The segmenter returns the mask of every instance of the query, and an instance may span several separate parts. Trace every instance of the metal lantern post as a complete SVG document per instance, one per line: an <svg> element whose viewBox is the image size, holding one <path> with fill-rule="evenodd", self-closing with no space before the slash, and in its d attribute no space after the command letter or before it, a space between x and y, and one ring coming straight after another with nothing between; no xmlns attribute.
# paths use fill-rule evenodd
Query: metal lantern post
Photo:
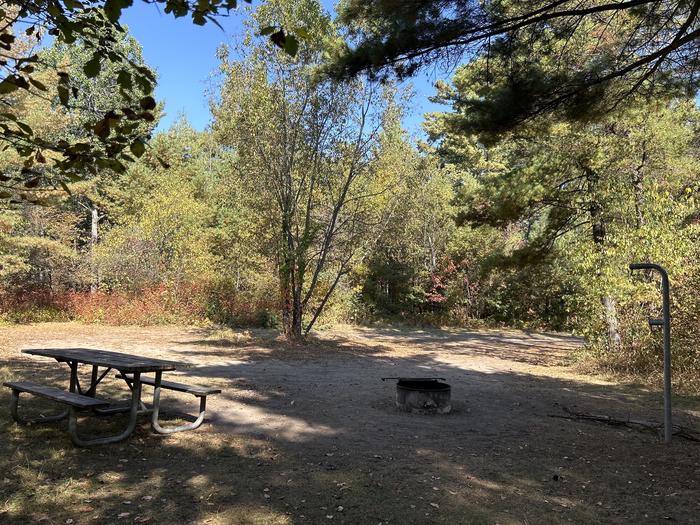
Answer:
<svg viewBox="0 0 700 525"><path fill-rule="evenodd" d="M670 298L668 272L661 266L653 263L634 263L629 265L630 270L653 270L657 272L661 275L662 290L662 319L649 319L649 324L651 329L658 326L663 327L664 367L664 443L670 443L672 438L671 377L671 340L670 307Z"/></svg>

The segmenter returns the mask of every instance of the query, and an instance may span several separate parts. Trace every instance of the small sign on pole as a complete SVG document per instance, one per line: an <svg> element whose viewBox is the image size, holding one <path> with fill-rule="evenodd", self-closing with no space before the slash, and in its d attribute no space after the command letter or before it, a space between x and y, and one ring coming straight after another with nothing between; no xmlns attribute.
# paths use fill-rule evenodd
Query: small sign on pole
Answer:
<svg viewBox="0 0 700 525"><path fill-rule="evenodd" d="M670 443L672 438L672 416L671 397L672 393L671 382L671 342L670 295L668 273L662 266L652 263L634 263L629 265L630 270L653 270L657 272L661 275L662 292L662 319L649 319L650 328L663 327L664 367L664 443Z"/></svg>

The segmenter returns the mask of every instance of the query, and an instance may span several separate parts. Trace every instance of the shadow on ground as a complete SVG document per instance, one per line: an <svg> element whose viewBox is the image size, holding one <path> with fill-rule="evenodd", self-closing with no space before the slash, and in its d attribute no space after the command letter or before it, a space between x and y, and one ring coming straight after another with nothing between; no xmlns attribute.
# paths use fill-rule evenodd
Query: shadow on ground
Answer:
<svg viewBox="0 0 700 525"><path fill-rule="evenodd" d="M3 434L0 520L4 523L174 523L181 524L296 523L577 523L642 521L692 523L699 514L700 445L678 440L669 448L660 444L657 436L622 428L549 417L563 413L562 407L637 419L660 419L659 393L586 381L561 374L552 362L572 348L570 339L547 336L485 333L393 333L380 330L325 336L309 345L291 347L271 337L230 344L202 330L190 329L163 340L157 354L197 363L184 380L222 386L224 393L211 401L211 422L198 431L164 437L151 434L145 424L126 443L81 450L73 447L61 426L20 428L11 423L7 413L0 413ZM454 413L443 416L421 416L397 412L393 405L393 383L380 381L381 376L445 376L452 385ZM47 361L13 358L5 353L0 369L14 377L62 383L68 376ZM167 398L172 412L186 410L192 400L181 395ZM677 413L684 424L700 427L696 412ZM126 337L104 346L121 351L134 344ZM109 384L104 394L116 394L118 383ZM154 351L139 347L135 352L153 355Z"/></svg>

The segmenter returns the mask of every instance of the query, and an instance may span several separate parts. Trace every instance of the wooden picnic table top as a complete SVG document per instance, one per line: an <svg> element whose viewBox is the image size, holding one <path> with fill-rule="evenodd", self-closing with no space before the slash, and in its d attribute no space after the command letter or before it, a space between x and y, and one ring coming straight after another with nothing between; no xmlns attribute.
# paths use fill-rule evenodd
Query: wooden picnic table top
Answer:
<svg viewBox="0 0 700 525"><path fill-rule="evenodd" d="M35 348L31 349L23 349L22 353L53 358L60 362L75 362L106 367L129 373L142 372L173 371L180 368L187 368L192 366L186 363L151 358L135 355L104 350L84 348Z"/></svg>

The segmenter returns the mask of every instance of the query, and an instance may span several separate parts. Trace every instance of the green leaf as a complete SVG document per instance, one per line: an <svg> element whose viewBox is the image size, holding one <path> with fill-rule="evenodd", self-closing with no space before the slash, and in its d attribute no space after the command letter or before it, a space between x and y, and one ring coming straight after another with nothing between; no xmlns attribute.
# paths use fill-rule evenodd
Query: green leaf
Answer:
<svg viewBox="0 0 700 525"><path fill-rule="evenodd" d="M83 7L82 3L77 0L64 0L64 4L68 10L72 11L83 8Z"/></svg>
<svg viewBox="0 0 700 525"><path fill-rule="evenodd" d="M28 81L24 77L20 76L15 76L14 78L13 76L13 81L17 87L25 89L29 89L30 85Z"/></svg>
<svg viewBox="0 0 700 525"><path fill-rule="evenodd" d="M83 70L85 74L88 78L94 78L99 74L101 67L100 60L100 56L95 55L84 65Z"/></svg>
<svg viewBox="0 0 700 525"><path fill-rule="evenodd" d="M133 83L131 75L128 71L124 70L120 70L117 76L117 82L122 89L129 90L133 89Z"/></svg>
<svg viewBox="0 0 700 525"><path fill-rule="evenodd" d="M96 135L101 138L105 139L109 136L110 132L110 126L108 118L104 118L96 123L93 129Z"/></svg>
<svg viewBox="0 0 700 525"><path fill-rule="evenodd" d="M294 35L290 34L285 34L284 30L280 28L280 30L270 35L270 40L277 46L282 49L291 56L295 56L298 50L299 44L298 39Z"/></svg>
<svg viewBox="0 0 700 525"><path fill-rule="evenodd" d="M135 156L139 158L145 153L146 148L144 144L141 140L138 140L133 142L130 146L130 150L134 155Z"/></svg>
<svg viewBox="0 0 700 525"><path fill-rule="evenodd" d="M262 28L260 31L260 36L266 36L270 35L275 32L277 28L273 26L269 26Z"/></svg>
<svg viewBox="0 0 700 525"><path fill-rule="evenodd" d="M104 5L104 11L108 19L112 22L118 22L121 16L122 10L132 5L132 0L107 0Z"/></svg>
<svg viewBox="0 0 700 525"><path fill-rule="evenodd" d="M270 39L275 45L281 48L284 48L286 38L284 32L281 28L280 30L272 34L271 33Z"/></svg>
<svg viewBox="0 0 700 525"><path fill-rule="evenodd" d="M68 105L69 99L69 90L66 86L60 85L58 87L57 85L57 90L59 98L61 104L65 106Z"/></svg>
<svg viewBox="0 0 700 525"><path fill-rule="evenodd" d="M35 79L30 77L28 81L38 89L42 91L47 91L47 87L41 82Z"/></svg>
<svg viewBox="0 0 700 525"><path fill-rule="evenodd" d="M285 42L283 48L286 53L293 57L296 56L298 50L299 44L297 38L293 35L286 35Z"/></svg>
<svg viewBox="0 0 700 525"><path fill-rule="evenodd" d="M18 87L12 80L13 77L9 77L0 82L0 94L7 94L15 91Z"/></svg>
<svg viewBox="0 0 700 525"><path fill-rule="evenodd" d="M156 102L154 98L150 96L146 96L141 99L139 103L142 109L147 110L152 110L156 108Z"/></svg>
<svg viewBox="0 0 700 525"><path fill-rule="evenodd" d="M17 121L17 126L26 134L30 136L34 135L33 134L33 129L28 125L27 124L20 121Z"/></svg>

